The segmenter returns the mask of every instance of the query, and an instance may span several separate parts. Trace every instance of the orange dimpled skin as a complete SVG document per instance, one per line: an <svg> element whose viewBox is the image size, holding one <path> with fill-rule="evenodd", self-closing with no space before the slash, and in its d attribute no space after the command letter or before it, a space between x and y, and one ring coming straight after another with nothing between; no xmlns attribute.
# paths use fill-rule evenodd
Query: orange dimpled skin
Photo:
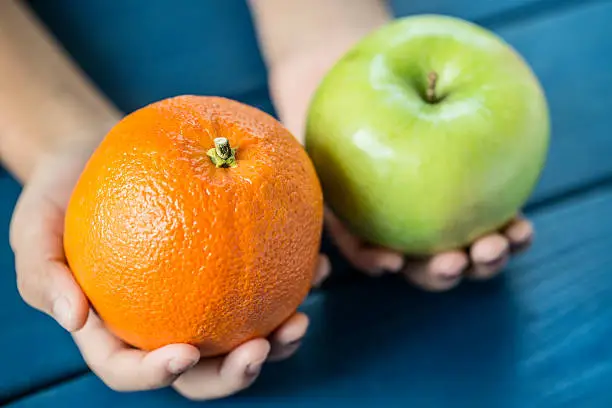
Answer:
<svg viewBox="0 0 612 408"><path fill-rule="evenodd" d="M88 162L74 190L67 210L64 239L66 257L72 272L98 314L113 333L130 345L147 351L172 343L189 343L199 346L204 357L224 354L249 339L268 335L294 313L308 292L317 261L323 220L323 199L320 184L311 161L298 141L274 118L256 108L223 98L198 96L179 96L151 104L127 116L110 131ZM235 150L235 165L218 167L208 155L216 138L226 138Z"/></svg>

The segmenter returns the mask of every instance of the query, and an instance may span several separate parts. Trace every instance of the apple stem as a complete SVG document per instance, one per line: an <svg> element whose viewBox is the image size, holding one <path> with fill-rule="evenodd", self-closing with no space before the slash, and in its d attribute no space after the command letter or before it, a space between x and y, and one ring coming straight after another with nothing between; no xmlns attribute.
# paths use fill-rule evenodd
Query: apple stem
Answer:
<svg viewBox="0 0 612 408"><path fill-rule="evenodd" d="M218 137L214 139L214 143L215 147L208 150L207 155L215 165L217 168L224 167L236 167L237 163L236 162L235 155L236 149L231 147L228 139L224 137Z"/></svg>
<svg viewBox="0 0 612 408"><path fill-rule="evenodd" d="M438 78L438 77L437 73L432 71L428 75L428 83L426 91L426 96L427 100L429 103L433 103L437 102L436 90L436 86Z"/></svg>

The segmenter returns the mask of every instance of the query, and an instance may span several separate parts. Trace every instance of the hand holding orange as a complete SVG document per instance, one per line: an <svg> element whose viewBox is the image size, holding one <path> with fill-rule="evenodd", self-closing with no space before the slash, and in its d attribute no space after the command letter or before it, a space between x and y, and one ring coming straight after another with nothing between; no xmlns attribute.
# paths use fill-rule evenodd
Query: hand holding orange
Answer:
<svg viewBox="0 0 612 408"><path fill-rule="evenodd" d="M98 314L112 332L127 343L147 351L172 343L197 344L204 357L226 353L249 339L266 336L292 315L309 291L318 258L323 212L322 192L313 165L301 145L278 121L255 108L227 99L212 97L181 96L154 103L127 116L110 131L89 160L73 192L66 213L64 244L68 263L76 279Z"/></svg>

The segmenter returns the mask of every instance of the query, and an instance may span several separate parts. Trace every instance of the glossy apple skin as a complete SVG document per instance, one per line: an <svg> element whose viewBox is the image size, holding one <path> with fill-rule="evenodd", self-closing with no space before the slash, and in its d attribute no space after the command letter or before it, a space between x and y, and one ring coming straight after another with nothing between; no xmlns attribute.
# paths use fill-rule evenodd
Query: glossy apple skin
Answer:
<svg viewBox="0 0 612 408"><path fill-rule="evenodd" d="M501 227L517 214L535 188L546 160L549 144L550 125L547 101L538 80L524 60L507 44L492 32L468 22L447 16L421 15L397 20L369 35L339 60L322 81L311 102L306 125L306 147L318 171L328 205L353 232L370 242L410 254L428 254L466 246L480 236ZM438 75L436 94L441 100L433 105L424 98L428 74L433 71Z"/></svg>

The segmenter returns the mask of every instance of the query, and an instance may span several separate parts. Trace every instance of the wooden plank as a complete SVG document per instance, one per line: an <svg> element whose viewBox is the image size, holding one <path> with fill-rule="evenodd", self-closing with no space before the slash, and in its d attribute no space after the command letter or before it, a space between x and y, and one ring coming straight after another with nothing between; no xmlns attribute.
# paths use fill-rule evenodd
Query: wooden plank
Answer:
<svg viewBox="0 0 612 408"><path fill-rule="evenodd" d="M230 406L265 400L266 406L284 406L289 402L308 407L354 399L383 406L500 407L536 406L543 407L576 406L599 407L610 401L609 380L612 375L612 348L608 346L612 333L612 224L612 189L595 192L533 216L540 234L533 250L515 261L500 279L486 283L465 284L455 291L443 295L418 292L394 277L383 279L361 279L336 288L331 293L312 296L304 308L312 319L311 329L300 352L291 360L266 367L261 378L251 390L223 404ZM167 390L134 396L114 393L108 390L92 374L78 380L28 398L12 407L74 406L88 395L96 395L94 406L132 407L134 403L153 407L189 405Z"/></svg>
<svg viewBox="0 0 612 408"><path fill-rule="evenodd" d="M128 113L150 102L176 94L208 94L232 97L257 106L270 112L273 110L268 98L266 84L267 74L259 50L247 4L244 0L177 0L170 2L159 0L132 0L124 2L57 0L52 4L45 0L27 0L63 45L100 88L124 111Z"/></svg>
<svg viewBox="0 0 612 408"><path fill-rule="evenodd" d="M592 3L569 13L554 14L546 18L530 19L500 29L499 34L511 43L529 62L540 79L547 94L550 104L553 134L550 155L544 174L532 201L538 201L590 183L595 183L612 177L612 165L609 159L612 148L612 141L610 127L612 120L608 111L608 101L612 100L612 83L609 79L609 68L612 61L612 37L609 32L612 19L612 2Z"/></svg>

